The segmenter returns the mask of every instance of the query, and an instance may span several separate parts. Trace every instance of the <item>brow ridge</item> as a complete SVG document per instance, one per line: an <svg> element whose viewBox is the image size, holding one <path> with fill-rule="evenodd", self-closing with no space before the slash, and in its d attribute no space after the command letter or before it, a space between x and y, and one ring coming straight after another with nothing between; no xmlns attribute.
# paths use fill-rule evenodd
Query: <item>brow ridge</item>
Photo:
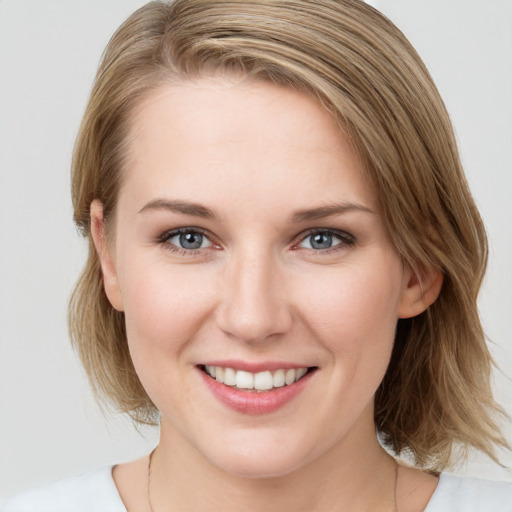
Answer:
<svg viewBox="0 0 512 512"><path fill-rule="evenodd" d="M366 213L374 214L375 212L366 206L354 203L343 203L339 204L334 204L322 206L316 208L300 210L294 213L291 220L296 223L303 222L303 221L320 219L353 211L358 211Z"/></svg>
<svg viewBox="0 0 512 512"><path fill-rule="evenodd" d="M168 210L174 213L177 213L211 219L216 216L212 210L200 204L186 201L165 199L160 198L151 201L144 206L138 213L154 210ZM310 220L314 220L345 213L352 211L359 211L374 214L372 210L362 205L354 203L343 203L337 204L326 205L314 208L299 210L292 215L292 222L298 223Z"/></svg>
<svg viewBox="0 0 512 512"><path fill-rule="evenodd" d="M160 198L151 201L144 206L138 213L141 213L153 210L167 210L172 212L204 218L215 218L215 213L210 209L197 203L177 200L161 199Z"/></svg>

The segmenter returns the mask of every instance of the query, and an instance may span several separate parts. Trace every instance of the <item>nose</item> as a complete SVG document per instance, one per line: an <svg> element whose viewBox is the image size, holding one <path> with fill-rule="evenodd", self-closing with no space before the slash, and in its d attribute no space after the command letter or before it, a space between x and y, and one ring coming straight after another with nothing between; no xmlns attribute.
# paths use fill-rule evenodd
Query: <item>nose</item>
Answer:
<svg viewBox="0 0 512 512"><path fill-rule="evenodd" d="M217 309L217 324L220 329L230 336L247 343L258 343L288 332L292 324L292 313L289 298L286 294L285 280L277 262L270 255L252 251L248 251L233 258L227 265L220 291L220 302Z"/></svg>

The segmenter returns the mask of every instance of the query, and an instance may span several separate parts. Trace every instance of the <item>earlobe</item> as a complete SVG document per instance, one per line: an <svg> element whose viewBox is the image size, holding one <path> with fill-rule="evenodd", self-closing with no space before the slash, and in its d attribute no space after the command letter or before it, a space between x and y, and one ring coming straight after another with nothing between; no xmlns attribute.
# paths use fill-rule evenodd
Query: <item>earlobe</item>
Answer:
<svg viewBox="0 0 512 512"><path fill-rule="evenodd" d="M415 270L408 264L404 276L404 286L398 312L399 318L410 318L420 314L433 304L440 294L444 278L441 270L434 268Z"/></svg>
<svg viewBox="0 0 512 512"><path fill-rule="evenodd" d="M91 234L100 262L105 292L110 302L115 309L119 311L123 311L123 306L115 262L110 248L106 239L103 212L103 205L99 200L95 200L91 203L90 210Z"/></svg>

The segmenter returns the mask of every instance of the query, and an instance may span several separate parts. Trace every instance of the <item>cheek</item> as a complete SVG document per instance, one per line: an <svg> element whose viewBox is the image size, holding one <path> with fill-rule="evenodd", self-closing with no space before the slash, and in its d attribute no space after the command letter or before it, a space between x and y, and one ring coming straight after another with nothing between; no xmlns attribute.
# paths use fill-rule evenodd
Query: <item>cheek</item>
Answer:
<svg viewBox="0 0 512 512"><path fill-rule="evenodd" d="M309 317L319 319L315 323L329 331L331 328L334 336L336 332L351 331L363 333L381 328L385 329L395 325L398 318L398 308L401 286L400 274L394 267L388 268L383 264L383 271L370 273L356 267L335 270L321 280L317 279L314 287L309 286L307 294L303 293L306 306L304 310L310 313Z"/></svg>
<svg viewBox="0 0 512 512"><path fill-rule="evenodd" d="M183 370L188 368L191 362L187 351L199 337L198 332L203 326L211 308L213 294L212 287L205 283L201 273L181 268L177 269L159 261L153 263L146 261L139 264L132 260L131 267L125 275L130 277L122 283L122 291L125 308L126 327L129 350L136 372L143 386L157 408L163 411L171 397L166 390L180 390L178 396L188 393L187 384L180 379ZM177 407L176 399L172 399L173 410Z"/></svg>
<svg viewBox="0 0 512 512"><path fill-rule="evenodd" d="M153 352L156 358L166 353L178 353L185 343L191 339L210 309L214 295L212 287L200 272L171 266L164 261L139 261L133 259L122 274L128 278L121 281L121 291L124 303L128 341L133 358L140 352Z"/></svg>
<svg viewBox="0 0 512 512"><path fill-rule="evenodd" d="M379 270L369 271L367 266L355 266L334 270L324 277L318 276L314 288L309 287L307 295L303 293L303 313L306 319L305 323L313 332L314 337L318 339L329 352L342 378L350 380L375 375L380 379L386 369L393 345L398 317L397 311L401 289L401 266L394 264L386 264L384 259L381 265L368 267Z"/></svg>

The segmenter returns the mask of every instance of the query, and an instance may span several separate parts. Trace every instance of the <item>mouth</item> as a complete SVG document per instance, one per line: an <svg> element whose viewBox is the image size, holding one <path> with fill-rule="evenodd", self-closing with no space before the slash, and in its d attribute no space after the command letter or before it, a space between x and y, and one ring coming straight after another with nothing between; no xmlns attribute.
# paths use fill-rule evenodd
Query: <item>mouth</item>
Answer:
<svg viewBox="0 0 512 512"><path fill-rule="evenodd" d="M317 367L312 367L284 368L273 370L267 370L254 373L229 367L206 365L199 365L199 369L211 378L224 385L240 391L252 393L260 393L278 390L296 383L303 379L305 376L317 370Z"/></svg>

